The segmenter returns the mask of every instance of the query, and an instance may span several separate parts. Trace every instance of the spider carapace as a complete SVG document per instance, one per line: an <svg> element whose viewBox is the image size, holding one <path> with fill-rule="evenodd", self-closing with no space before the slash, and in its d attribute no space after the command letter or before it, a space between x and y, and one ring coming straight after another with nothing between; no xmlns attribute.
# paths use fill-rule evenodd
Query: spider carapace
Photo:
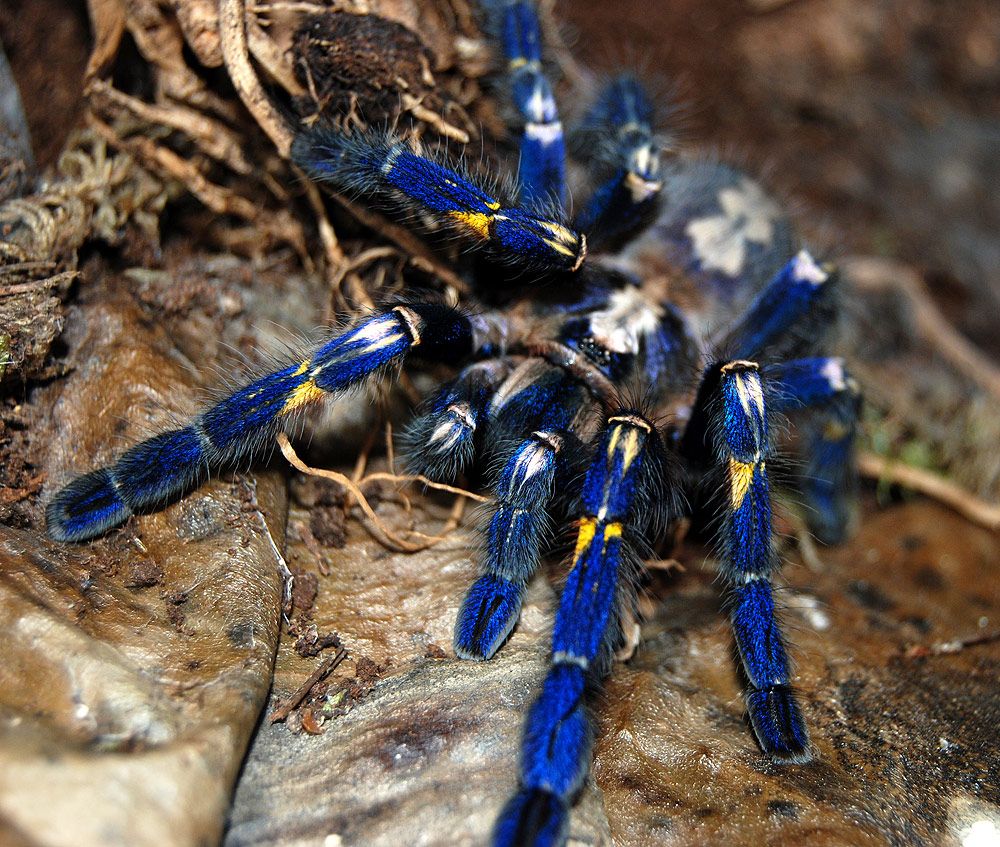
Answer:
<svg viewBox="0 0 1000 847"><path fill-rule="evenodd" d="M267 455L277 432L305 408L383 376L410 356L457 366L454 377L428 400L405 437L412 468L445 483L478 467L494 491L479 575L465 597L455 626L454 649L461 658L489 660L516 625L527 583L562 528L575 528L571 567L555 617L549 673L525 721L519 790L501 811L493 835L495 845L555 845L565 840L570 806L591 765L588 699L609 668L641 557L683 517L708 513L728 594L728 609L745 675L747 712L762 751L776 761L801 764L810 758L809 740L792 685L770 583L775 566L769 468L779 418L796 431L796 484L812 530L826 542L840 539L850 519L853 491L851 451L859 403L857 388L839 359L822 356L821 345L832 316L834 272L795 244L786 218L754 181L718 162L675 154L654 129L654 106L636 77L612 78L569 136L595 186L575 216L567 214L566 140L546 73L536 9L526 0L488 3L484 11L506 58L510 97L520 119L520 168L512 191L488 186L457 164L425 156L389 133L339 131L328 126L303 130L293 145L293 158L310 177L383 208L397 209L454 234L470 247L461 270L483 297L458 309L415 295L362 318L280 370L259 377L203 411L186 426L139 443L110 465L78 477L56 494L47 508L49 534L58 540L81 541L186 494L212 472ZM637 254L652 255L667 272L644 282L626 271Z"/></svg>

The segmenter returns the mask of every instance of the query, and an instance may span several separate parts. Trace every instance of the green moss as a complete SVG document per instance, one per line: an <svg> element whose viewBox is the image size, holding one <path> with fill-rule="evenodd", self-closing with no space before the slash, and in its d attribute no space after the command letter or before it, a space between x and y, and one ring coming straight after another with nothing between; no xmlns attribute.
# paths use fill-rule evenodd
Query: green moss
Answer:
<svg viewBox="0 0 1000 847"><path fill-rule="evenodd" d="M0 332L0 382L2 382L6 372L7 366L12 362L11 353L11 336Z"/></svg>

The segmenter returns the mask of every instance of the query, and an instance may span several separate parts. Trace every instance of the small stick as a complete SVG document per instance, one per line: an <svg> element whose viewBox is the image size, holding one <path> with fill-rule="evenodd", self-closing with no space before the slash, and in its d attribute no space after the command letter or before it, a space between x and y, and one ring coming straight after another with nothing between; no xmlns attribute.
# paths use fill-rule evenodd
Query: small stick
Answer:
<svg viewBox="0 0 1000 847"><path fill-rule="evenodd" d="M842 264L851 279L860 290L894 288L903 294L911 307L917 329L951 365L996 397L1000 399L1000 370L986 355L954 328L934 302L919 274L901 263L872 257L863 256L846 259Z"/></svg>
<svg viewBox="0 0 1000 847"><path fill-rule="evenodd" d="M386 217L362 207L341 194L332 194L333 198L353 216L365 226L388 238L409 255L411 264L434 275L461 293L468 293L469 287L461 277L433 256L428 248L414 235L402 227L389 221Z"/></svg>
<svg viewBox="0 0 1000 847"><path fill-rule="evenodd" d="M934 473L903 464L869 452L860 452L857 458L858 467L861 474L869 478L888 481L921 493L950 507L974 523L994 531L1000 530L1000 507L982 500L959 486Z"/></svg>
<svg viewBox="0 0 1000 847"><path fill-rule="evenodd" d="M279 702L269 717L269 722L272 724L286 720L294 709L300 704L314 686L332 672L347 656L346 648L341 646L334 655L324 660L295 692L283 701Z"/></svg>
<svg viewBox="0 0 1000 847"><path fill-rule="evenodd" d="M482 495L457 487L434 481L422 475L417 474L403 475L391 473L377 472L365 476L361 483L372 481L385 481L403 483L418 482L433 489L455 494L461 497L484 503L490 501L490 497Z"/></svg>
<svg viewBox="0 0 1000 847"><path fill-rule="evenodd" d="M957 653L968 647L991 643L1000 640L1000 629L963 639L936 643L930 649L931 653L938 655L943 655Z"/></svg>
<svg viewBox="0 0 1000 847"><path fill-rule="evenodd" d="M79 271L68 271L42 279L29 282L6 285L0 286L0 296L4 296L28 293L40 289L54 287L79 275Z"/></svg>
<svg viewBox="0 0 1000 847"><path fill-rule="evenodd" d="M419 98L407 93L402 93L402 106L416 118L429 124L441 135L466 145L470 140L468 133L450 124L441 116L424 106Z"/></svg>
<svg viewBox="0 0 1000 847"><path fill-rule="evenodd" d="M905 651L906 658L920 658L930 655L943 655L956 654L969 647L990 643L1000 640L1000 630L995 630L975 636L946 642L939 642L929 646L921 645L913 645Z"/></svg>

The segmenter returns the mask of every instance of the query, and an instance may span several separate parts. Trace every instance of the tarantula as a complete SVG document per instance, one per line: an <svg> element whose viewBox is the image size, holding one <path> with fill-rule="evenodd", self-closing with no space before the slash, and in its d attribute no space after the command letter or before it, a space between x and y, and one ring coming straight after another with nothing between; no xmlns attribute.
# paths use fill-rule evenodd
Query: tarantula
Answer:
<svg viewBox="0 0 1000 847"><path fill-rule="evenodd" d="M554 845L564 840L570 804L590 768L587 694L608 671L641 556L687 514L704 519L718 543L732 626L746 678L746 705L759 745L776 762L801 763L810 759L809 741L793 689L769 579L775 568L768 469L777 417L789 414L796 424L797 482L813 530L827 542L840 539L850 518L853 483L850 454L859 402L857 388L839 360L816 355L831 309L834 273L794 246L787 222L753 181L720 163L663 155L649 98L635 77L612 79L572 135L598 185L577 215L566 217L566 141L543 65L539 21L529 0L509 0L487 5L507 59L512 100L521 116L520 167L513 196L386 133L307 129L297 136L292 157L313 178L456 235L472 248L464 269L481 300L460 310L420 295L386 307L335 333L309 354L234 391L180 429L162 433L128 450L115 463L72 480L47 506L48 531L56 540L81 541L189 492L210 473L268 453L277 431L306 407L378 377L410 355L457 366L457 376L434 394L406 434L412 468L442 482L479 468L495 493L479 577L466 594L455 626L454 649L461 658L484 660L494 655L518 621L524 591L541 558L555 547L555 525L575 524L572 566L555 616L550 671L526 720L519 791L502 810L493 835L495 845ZM653 250L666 270L656 281L637 280L606 254L620 248Z"/></svg>

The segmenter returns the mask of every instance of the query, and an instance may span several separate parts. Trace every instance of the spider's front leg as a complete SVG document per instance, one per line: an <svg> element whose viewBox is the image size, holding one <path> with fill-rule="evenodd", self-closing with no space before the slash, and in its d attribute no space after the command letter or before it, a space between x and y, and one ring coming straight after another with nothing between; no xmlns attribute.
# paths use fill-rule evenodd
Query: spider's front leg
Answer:
<svg viewBox="0 0 1000 847"><path fill-rule="evenodd" d="M48 534L56 540L77 541L92 538L125 521L131 515L175 500L200 483L212 471L260 458L272 449L274 434L290 416L307 406L362 384L368 377L398 362L415 347L430 359L444 360L467 357L484 342L482 326L469 317L440 304L412 304L396 306L362 321L326 342L303 360L259 378L208 408L184 427L155 436L126 451L115 463L76 478L56 494L46 509Z"/></svg>
<svg viewBox="0 0 1000 847"><path fill-rule="evenodd" d="M503 810L493 833L496 847L546 847L563 843L569 801L582 783L589 768L591 729L586 715L585 692L588 682L601 672L598 666L610 651L609 637L622 589L620 575L625 559L624 532L641 532L647 520L642 507L656 500L651 487L663 484L659 436L652 424L639 414L624 412L608 417L583 486L582 509L572 567L557 610L552 647L552 663L541 692L528 715L522 747L521 788Z"/></svg>
<svg viewBox="0 0 1000 847"><path fill-rule="evenodd" d="M757 363L738 359L708 367L694 415L707 417L708 431L727 484L724 493L724 519L720 528L723 557L721 574L731 587L730 618L749 685L745 693L749 717L763 751L775 760L792 763L806 763L811 757L807 732L791 684L788 659L777 620L770 579L777 561L772 541L771 499L766 466L769 453L768 411L765 407L765 391Z"/></svg>
<svg viewBox="0 0 1000 847"><path fill-rule="evenodd" d="M515 357L502 357L474 363L466 368L452 381L438 391L426 409L408 426L403 435L403 444L409 470L440 482L452 482L472 464L476 450L476 440L487 414L489 404L496 390L518 361Z"/></svg>
<svg viewBox="0 0 1000 847"><path fill-rule="evenodd" d="M568 228L550 214L521 205L487 190L467 173L453 169L413 152L405 142L374 132L346 135L331 127L319 127L300 133L293 142L292 157L313 179L329 183L338 191L357 194L405 212L417 209L493 259L516 268L546 273L577 272L587 255L586 237Z"/></svg>
<svg viewBox="0 0 1000 847"><path fill-rule="evenodd" d="M577 131L577 146L587 154L592 171L602 165L611 167L612 175L599 185L574 221L574 226L587 234L592 247L598 249L613 247L633 234L650 219L656 208L662 187L660 143L655 138L653 128L653 108L641 83L633 76L624 73L607 85Z"/></svg>
<svg viewBox="0 0 1000 847"><path fill-rule="evenodd" d="M524 124L520 145L520 164L518 177L522 202L530 206L544 206L554 201L561 209L565 203L565 145L563 131L551 85L542 68L542 41L537 13L532 0L507 0L499 14L502 46L508 67L512 99Z"/></svg>

